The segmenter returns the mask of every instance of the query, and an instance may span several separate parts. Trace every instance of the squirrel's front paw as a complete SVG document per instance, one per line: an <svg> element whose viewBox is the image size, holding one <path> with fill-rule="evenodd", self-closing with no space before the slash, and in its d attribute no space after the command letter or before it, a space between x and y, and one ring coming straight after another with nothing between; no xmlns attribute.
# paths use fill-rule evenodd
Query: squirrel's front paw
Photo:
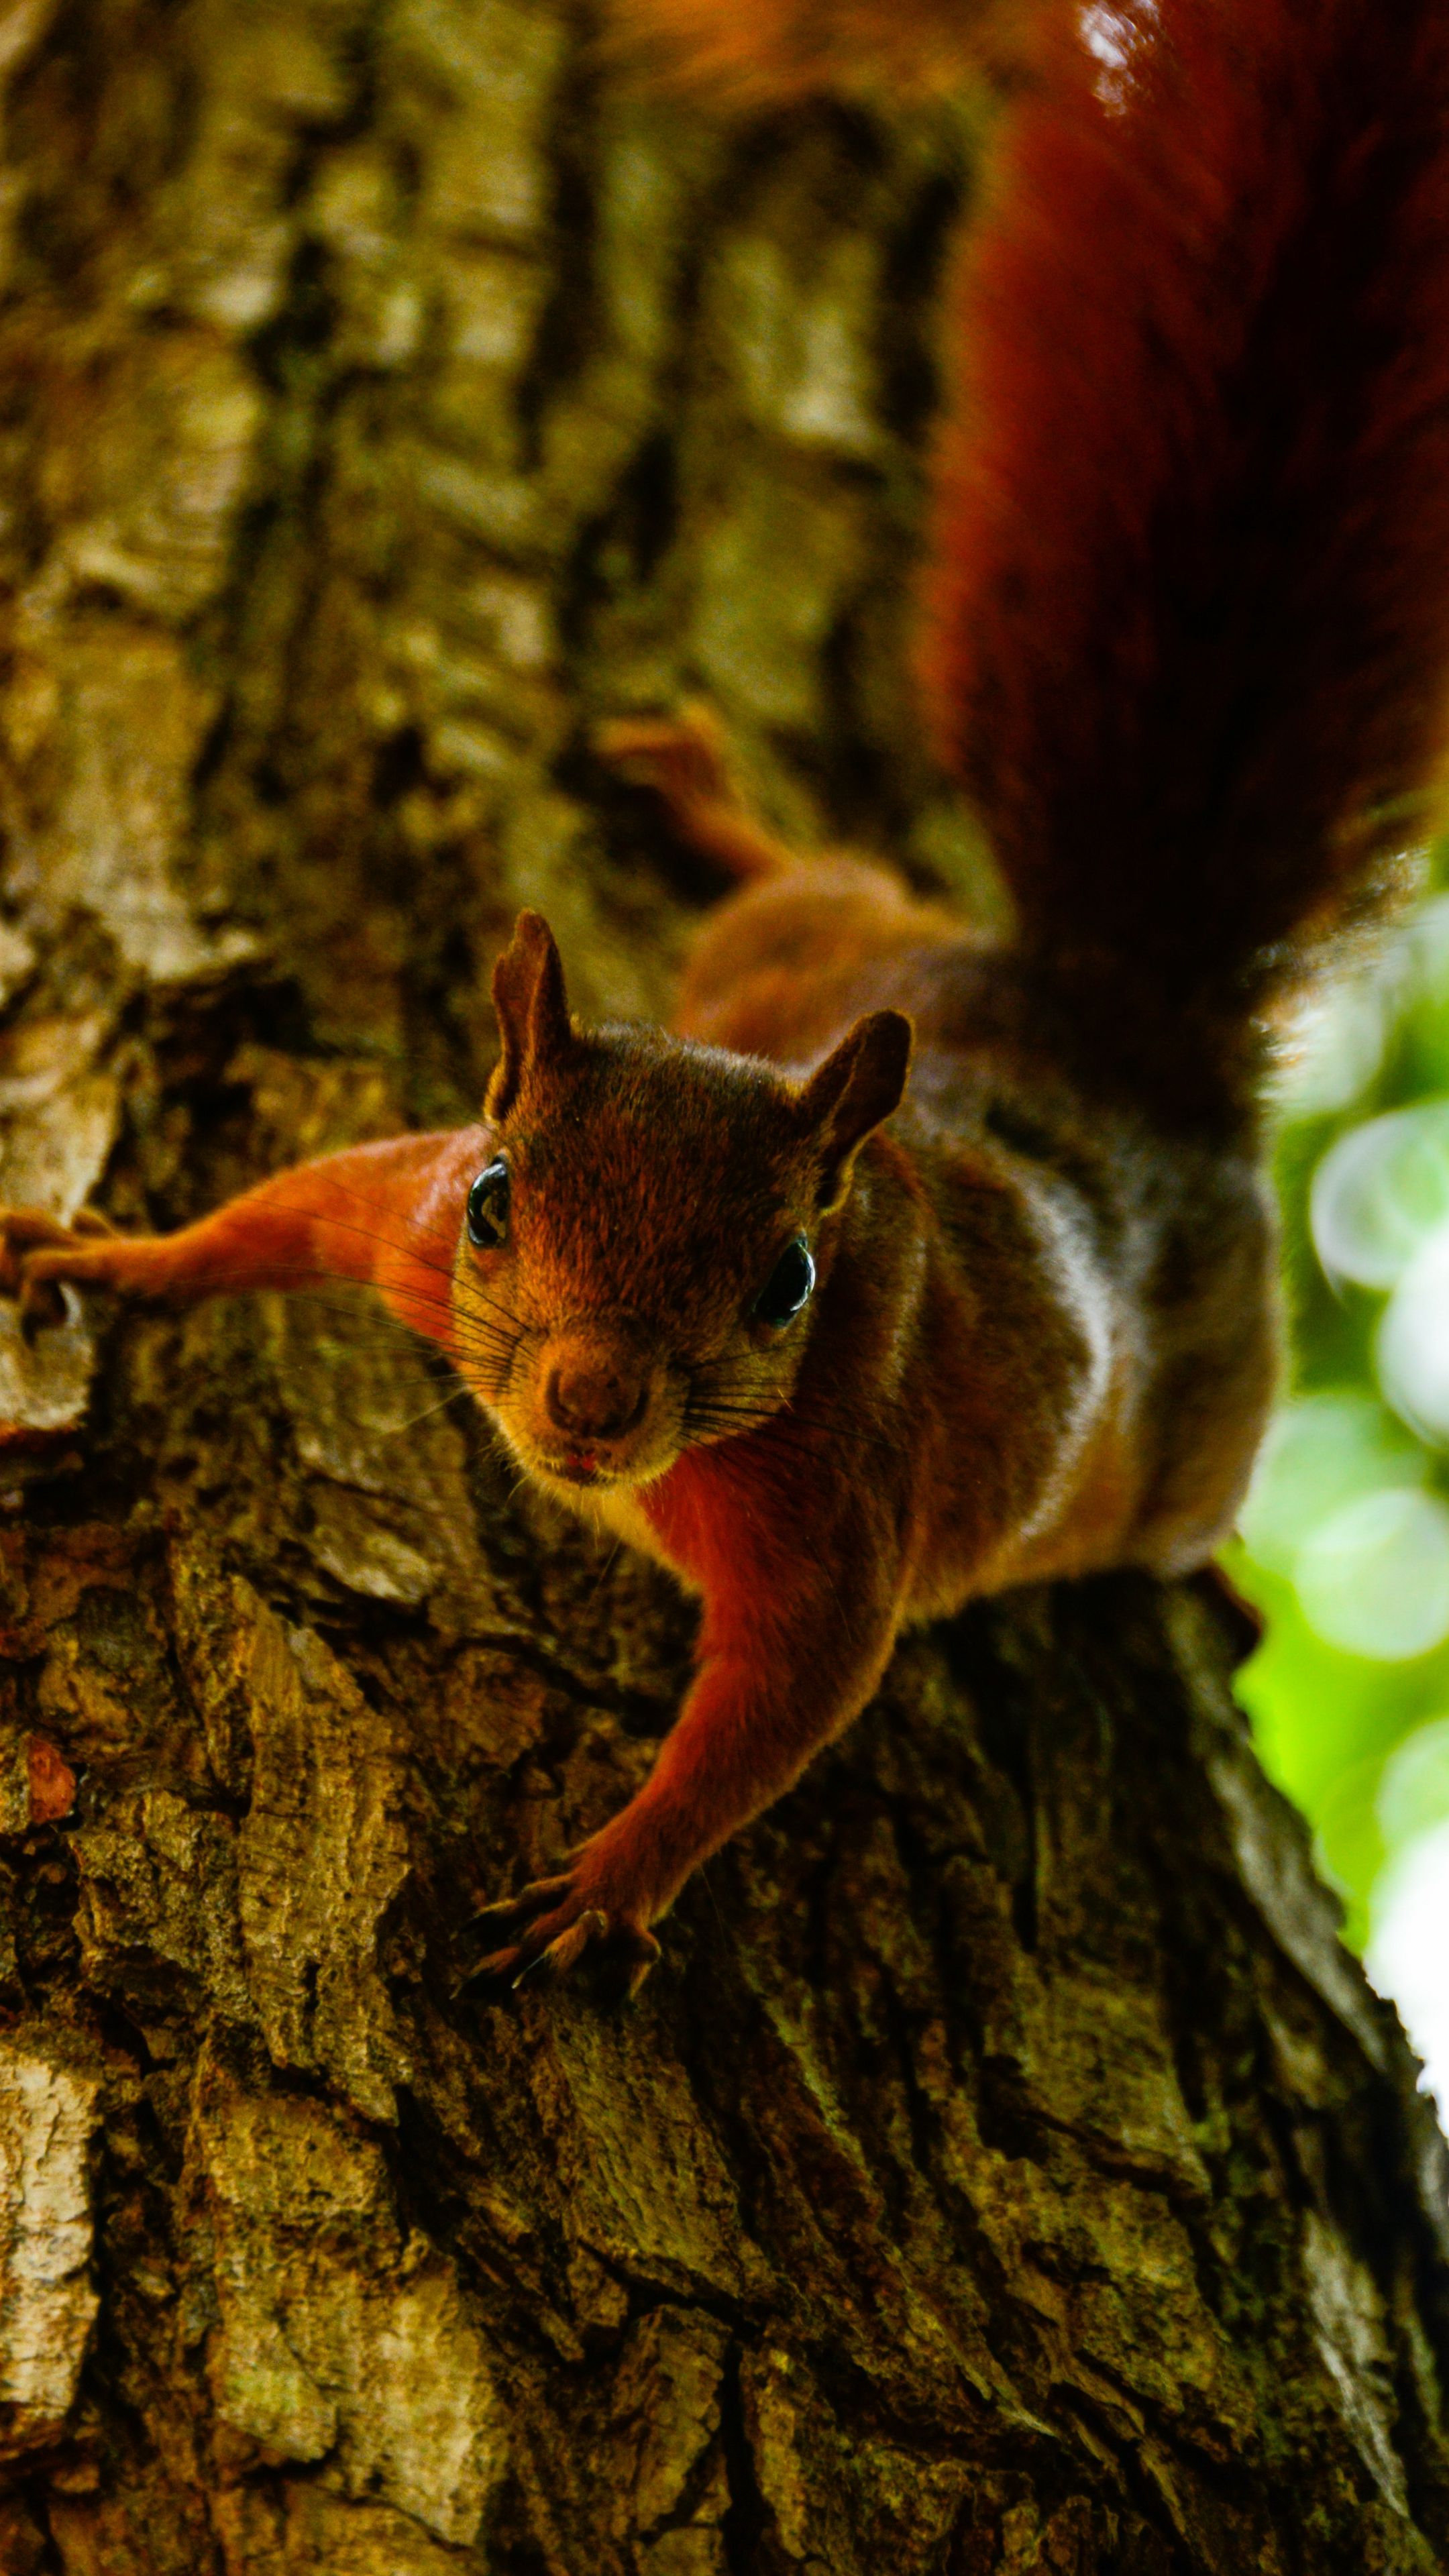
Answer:
<svg viewBox="0 0 1449 2576"><path fill-rule="evenodd" d="M486 1956L463 1980L466 1985L485 1979L507 1979L515 1988L534 1973L555 1980L568 1972L590 1947L613 1955L626 1965L628 1994L637 1993L660 1953L660 1944L631 1909L599 1902L600 1890L591 1889L586 1853L575 1867L559 1875L529 1884L516 1897L483 1907L471 1920L494 1933L516 1932L516 1940Z"/></svg>
<svg viewBox="0 0 1449 2576"><path fill-rule="evenodd" d="M58 1281L67 1275L66 1254L83 1252L114 1231L107 1219L92 1211L82 1210L68 1223L40 1210L0 1208L0 1294L17 1298L21 1324L27 1334L42 1324L62 1321L66 1312Z"/></svg>

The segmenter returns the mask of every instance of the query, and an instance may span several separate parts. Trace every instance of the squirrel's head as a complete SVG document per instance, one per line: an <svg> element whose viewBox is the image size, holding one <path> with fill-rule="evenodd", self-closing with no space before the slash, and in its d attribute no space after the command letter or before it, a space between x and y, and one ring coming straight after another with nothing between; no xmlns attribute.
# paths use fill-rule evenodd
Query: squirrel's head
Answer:
<svg viewBox="0 0 1449 2576"><path fill-rule="evenodd" d="M864 1017L809 1076L795 1081L761 1062L694 1045L645 1026L579 1030L569 1016L559 954L544 920L525 911L493 980L503 1050L483 1108L491 1149L470 1190L452 1287L459 1367L532 1475L567 1488L642 1485L662 1475L684 1449L758 1428L789 1398L814 1321L817 1260L825 1273L861 1144L900 1102L909 1065L910 1022L892 1010Z"/></svg>

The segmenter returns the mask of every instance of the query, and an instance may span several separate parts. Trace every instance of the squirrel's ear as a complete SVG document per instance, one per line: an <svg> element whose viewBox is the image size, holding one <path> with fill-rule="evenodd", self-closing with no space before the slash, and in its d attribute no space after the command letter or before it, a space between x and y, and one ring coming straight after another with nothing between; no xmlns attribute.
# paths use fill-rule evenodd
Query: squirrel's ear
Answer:
<svg viewBox="0 0 1449 2576"><path fill-rule="evenodd" d="M537 912L526 910L519 914L510 945L493 968L492 993L502 1041L502 1054L490 1082L484 1104L484 1117L491 1122L501 1121L513 1105L523 1080L531 1073L561 1065L574 1043L559 952L546 921Z"/></svg>
<svg viewBox="0 0 1449 2576"><path fill-rule="evenodd" d="M863 1140L900 1105L909 1072L913 1033L911 1021L899 1011L884 1009L862 1018L811 1076L798 1097L798 1112L807 1130L818 1138L825 1158L820 1212L827 1213L841 1202L848 1187L854 1156Z"/></svg>

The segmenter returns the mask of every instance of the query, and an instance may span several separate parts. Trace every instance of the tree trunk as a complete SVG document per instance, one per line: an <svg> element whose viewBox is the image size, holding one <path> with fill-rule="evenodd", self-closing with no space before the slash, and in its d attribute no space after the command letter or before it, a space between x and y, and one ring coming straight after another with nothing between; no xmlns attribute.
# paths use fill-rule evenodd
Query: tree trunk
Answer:
<svg viewBox="0 0 1449 2576"><path fill-rule="evenodd" d="M0 1315L0 1604L5 1622L0 1780L0 2567L77 2576L786 2576L1432 2571L1449 2542L1449 2212L1443 2154L1396 2025L1340 1950L1297 1823L1261 1780L1227 1689L1228 1642L1205 1594L1125 1579L1018 1598L903 1645L878 1704L794 1795L697 1878L666 1928L666 1962L629 2011L576 1992L460 1992L471 1910L606 1816L645 1772L686 1672L691 1614L649 1567L601 1556L521 1494L439 1362L341 1294L121 1319L79 1304L29 1352ZM568 14L539 0L10 0L0 17L6 113L0 451L6 638L0 1197L169 1226L304 1153L474 1112L494 1041L486 974L520 900L552 917L585 1012L658 1012L700 893L649 812L592 763L590 721L703 689L724 709L769 810L798 837L846 828L969 892L974 850L924 759L908 687L909 592L930 404L933 278L969 161L967 119L821 110L733 126L623 92Z"/></svg>

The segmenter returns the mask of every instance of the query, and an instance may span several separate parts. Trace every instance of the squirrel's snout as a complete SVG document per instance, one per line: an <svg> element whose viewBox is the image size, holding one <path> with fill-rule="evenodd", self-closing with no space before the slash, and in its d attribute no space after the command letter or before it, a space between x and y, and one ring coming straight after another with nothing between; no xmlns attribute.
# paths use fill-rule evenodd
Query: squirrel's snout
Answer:
<svg viewBox="0 0 1449 2576"><path fill-rule="evenodd" d="M622 1437L638 1424L648 1397L643 1372L620 1361L597 1356L578 1355L562 1358L548 1372L544 1387L544 1407L553 1426L572 1438L611 1439Z"/></svg>

